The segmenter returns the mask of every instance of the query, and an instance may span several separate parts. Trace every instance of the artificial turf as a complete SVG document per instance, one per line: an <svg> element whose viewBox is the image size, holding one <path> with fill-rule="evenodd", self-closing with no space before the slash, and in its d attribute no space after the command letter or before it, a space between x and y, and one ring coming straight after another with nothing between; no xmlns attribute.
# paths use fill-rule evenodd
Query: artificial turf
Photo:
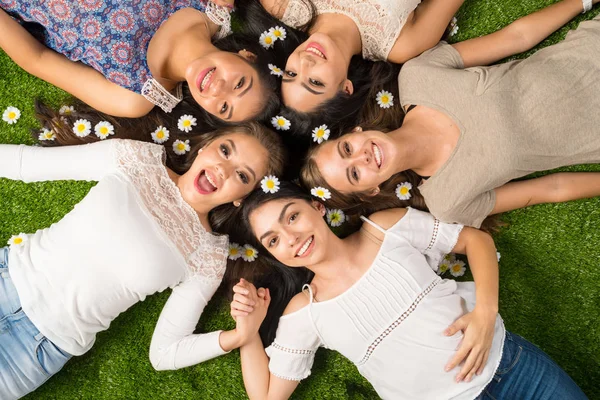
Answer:
<svg viewBox="0 0 600 400"><path fill-rule="evenodd" d="M569 373L591 399L600 399L600 271L600 198L559 204L535 206L506 214L502 219L509 224L494 236L500 254L500 311L508 329L523 336L539 346ZM150 297L119 316L107 331L98 334L96 344L89 352L68 362L64 369L27 398L32 399L240 399L245 397L237 351L200 365L176 371L155 372L148 361L148 350L155 323L169 293L162 293ZM0 243L4 243L12 234L44 228L61 219L87 192L93 184L78 182L55 182L28 184L0 179ZM0 143L33 143L29 135L30 128L39 128L33 116L33 102L37 97L58 107L70 99L65 93L25 73L0 51L0 112L10 105L22 110L21 119L13 126L0 121ZM359 374L353 365L335 351L319 350L311 377L301 383L293 397L305 399L369 399L377 397L370 385ZM495 31L518 18L554 2L550 0L467 0L457 15L459 32L452 40L463 40ZM199 330L227 329L234 327L222 294L211 301L199 324ZM599 11L597 7L591 12L577 18L540 45L545 46L562 40L569 28L574 28L581 20L591 18ZM600 171L600 165L566 168L562 170Z"/></svg>

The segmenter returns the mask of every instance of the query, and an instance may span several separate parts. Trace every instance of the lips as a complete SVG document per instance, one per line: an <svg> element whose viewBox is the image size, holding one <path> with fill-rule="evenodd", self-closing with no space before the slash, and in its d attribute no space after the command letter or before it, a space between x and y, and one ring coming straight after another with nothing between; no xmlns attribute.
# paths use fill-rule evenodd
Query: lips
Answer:
<svg viewBox="0 0 600 400"><path fill-rule="evenodd" d="M308 256L312 251L314 247L314 235L311 235L303 244L299 249L296 254L295 257L301 258L304 257Z"/></svg>
<svg viewBox="0 0 600 400"><path fill-rule="evenodd" d="M327 60L327 59L324 48L316 42L312 42L307 45L307 46L305 51L309 52L323 59Z"/></svg>
<svg viewBox="0 0 600 400"><path fill-rule="evenodd" d="M382 165L383 161L383 154L380 148L374 143L372 143L372 151L374 156L374 160L378 168L380 169Z"/></svg>
<svg viewBox="0 0 600 400"><path fill-rule="evenodd" d="M216 67L212 67L204 70L200 72L197 78L196 83L197 86L201 93L202 92L206 90L207 90L212 82L214 73L216 71Z"/></svg>
<svg viewBox="0 0 600 400"><path fill-rule="evenodd" d="M195 182L195 186L198 192L202 194L209 194L213 193L218 190L217 184L216 183L214 177L209 174L206 170L202 170Z"/></svg>

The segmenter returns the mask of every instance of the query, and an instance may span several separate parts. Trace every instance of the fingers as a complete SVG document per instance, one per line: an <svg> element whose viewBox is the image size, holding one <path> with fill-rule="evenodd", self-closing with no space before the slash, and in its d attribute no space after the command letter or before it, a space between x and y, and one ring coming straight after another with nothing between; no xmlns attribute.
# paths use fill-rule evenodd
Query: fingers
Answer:
<svg viewBox="0 0 600 400"><path fill-rule="evenodd" d="M254 307L252 306L247 305L234 300L235 301L232 301L230 306L232 310L236 310L248 313L252 312L254 309Z"/></svg>
<svg viewBox="0 0 600 400"><path fill-rule="evenodd" d="M242 304L249 306L255 306L256 302L255 300L248 296L236 293L233 297L233 301L236 301Z"/></svg>
<svg viewBox="0 0 600 400"><path fill-rule="evenodd" d="M444 331L444 335L449 336L451 336L455 334L460 331L464 331L467 327L470 319L467 315L465 315L458 319Z"/></svg>
<svg viewBox="0 0 600 400"><path fill-rule="evenodd" d="M267 305L267 307L270 303L271 299L270 292L270 291L267 287L266 292L265 300Z"/></svg>
<svg viewBox="0 0 600 400"><path fill-rule="evenodd" d="M240 284L236 284L233 288L233 292L236 293L244 295L248 295L249 294L249 290L244 286L243 286Z"/></svg>
<svg viewBox="0 0 600 400"><path fill-rule="evenodd" d="M472 351L469 358L472 358L475 360L471 368L467 373L464 379L466 382L470 382L480 366L483 358L483 353L479 352L473 357L474 351Z"/></svg>
<svg viewBox="0 0 600 400"><path fill-rule="evenodd" d="M489 350L488 350L484 353L482 362L477 372L477 376L478 375L482 374L485 367L487 363L489 355Z"/></svg>
<svg viewBox="0 0 600 400"><path fill-rule="evenodd" d="M266 293L266 289L262 288L259 288L257 291L257 293L258 297L262 299L263 298L264 298Z"/></svg>
<svg viewBox="0 0 600 400"><path fill-rule="evenodd" d="M241 316L242 317L247 316L250 314L247 312L241 311L237 309L235 309L232 305L230 308L230 315L234 318L232 319L236 320L236 318Z"/></svg>
<svg viewBox="0 0 600 400"><path fill-rule="evenodd" d="M232 9L234 4L233 0L230 1L226 0L214 0L213 3L221 7L225 7L229 9Z"/></svg>
<svg viewBox="0 0 600 400"><path fill-rule="evenodd" d="M461 363L467 356L468 355L470 350L471 350L471 346L467 346L464 341L463 342L454 356L448 364L446 365L445 370L447 372L451 370Z"/></svg>

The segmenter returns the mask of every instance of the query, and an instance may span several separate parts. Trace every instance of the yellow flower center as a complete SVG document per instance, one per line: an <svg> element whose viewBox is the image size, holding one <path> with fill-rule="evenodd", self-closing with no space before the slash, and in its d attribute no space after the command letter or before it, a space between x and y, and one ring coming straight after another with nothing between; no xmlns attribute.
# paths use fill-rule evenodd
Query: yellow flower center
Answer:
<svg viewBox="0 0 600 400"><path fill-rule="evenodd" d="M14 119L16 117L16 113L11 111L11 112L8 113L8 118L10 119Z"/></svg>
<svg viewBox="0 0 600 400"><path fill-rule="evenodd" d="M85 130L86 128L87 127L83 124L79 124L77 128L79 132L80 131L81 132Z"/></svg>
<svg viewBox="0 0 600 400"><path fill-rule="evenodd" d="M276 67L272 69L274 70L273 71L278 73L282 71L278 68Z"/></svg>
<svg viewBox="0 0 600 400"><path fill-rule="evenodd" d="M323 197L325 193L324 192L323 190L318 190L317 192L317 196L322 197Z"/></svg>
<svg viewBox="0 0 600 400"><path fill-rule="evenodd" d="M191 125L191 121L189 120L184 120L183 122L183 126L185 127L189 127Z"/></svg>
<svg viewBox="0 0 600 400"><path fill-rule="evenodd" d="M104 126L100 128L100 133L104 135L108 134L108 128L105 126Z"/></svg>
<svg viewBox="0 0 600 400"><path fill-rule="evenodd" d="M247 257L250 257L254 255L254 251L251 249L246 249L245 253Z"/></svg>
<svg viewBox="0 0 600 400"><path fill-rule="evenodd" d="M233 248L231 249L230 250L230 255L234 256L238 254L238 250L237 248Z"/></svg>
<svg viewBox="0 0 600 400"><path fill-rule="evenodd" d="M14 239L14 244L18 244L17 245L22 243L23 241L23 239L19 237Z"/></svg>
<svg viewBox="0 0 600 400"><path fill-rule="evenodd" d="M333 222L336 222L340 220L340 216L337 214L333 214L331 219L332 219Z"/></svg>
<svg viewBox="0 0 600 400"><path fill-rule="evenodd" d="M270 45L271 44L273 43L273 40L271 36L267 36L265 39L265 43Z"/></svg>
<svg viewBox="0 0 600 400"><path fill-rule="evenodd" d="M45 134L45 138L49 139L52 138L53 135L52 132L49 132Z"/></svg>
<svg viewBox="0 0 600 400"><path fill-rule="evenodd" d="M185 144L183 143L178 143L177 145L177 149L181 151L184 151L185 149Z"/></svg>
<svg viewBox="0 0 600 400"><path fill-rule="evenodd" d="M388 103L389 101L389 97L387 95L383 95L381 98L382 103Z"/></svg>
<svg viewBox="0 0 600 400"><path fill-rule="evenodd" d="M461 270L461 266L459 265L454 265L452 268L453 271L455 272L459 272Z"/></svg>
<svg viewBox="0 0 600 400"><path fill-rule="evenodd" d="M160 130L162 131L158 131L156 135L158 139L163 139L165 135L164 132L165 131Z"/></svg>
<svg viewBox="0 0 600 400"><path fill-rule="evenodd" d="M325 132L323 129L319 129L316 134L316 136L320 138L324 136Z"/></svg>
<svg viewBox="0 0 600 400"><path fill-rule="evenodd" d="M267 181L266 185L268 189L272 189L276 186L275 185L274 181L270 180L268 181Z"/></svg>
<svg viewBox="0 0 600 400"><path fill-rule="evenodd" d="M276 37L280 37L282 35L281 31L277 30L274 30L273 33Z"/></svg>
<svg viewBox="0 0 600 400"><path fill-rule="evenodd" d="M283 126L285 125L285 121L283 119L279 119L277 122L277 123L279 126Z"/></svg>
<svg viewBox="0 0 600 400"><path fill-rule="evenodd" d="M404 195L408 194L409 190L407 187L401 187L400 192L403 196Z"/></svg>

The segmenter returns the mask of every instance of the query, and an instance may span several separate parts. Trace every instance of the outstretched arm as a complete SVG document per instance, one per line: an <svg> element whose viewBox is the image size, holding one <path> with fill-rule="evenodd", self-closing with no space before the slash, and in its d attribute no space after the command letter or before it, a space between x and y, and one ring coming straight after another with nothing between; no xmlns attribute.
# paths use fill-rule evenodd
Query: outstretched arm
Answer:
<svg viewBox="0 0 600 400"><path fill-rule="evenodd" d="M464 361L462 368L456 378L457 383L462 380L470 381L475 373L480 374L483 370L486 364L493 338L498 306L499 276L496 250L493 240L489 234L474 228L464 227L460 234L453 252L466 254L474 278L476 289L476 305L472 312L466 314L456 321L446 330L445 334L451 336L460 330L464 331L464 337L457 352L447 366L445 371L449 371Z"/></svg>
<svg viewBox="0 0 600 400"><path fill-rule="evenodd" d="M495 214L509 211L537 204L548 203L555 203L600 196L600 172L564 172L551 174L538 178L511 182L495 189L496 199L495 206L490 214Z"/></svg>
<svg viewBox="0 0 600 400"><path fill-rule="evenodd" d="M144 115L152 109L153 105L140 95L119 86L109 81L101 74L92 68L81 63L77 63L72 61L41 44L25 29L0 8L0 49L4 50L11 59L27 72L52 84L70 93L101 112L116 116L131 117L139 117Z"/></svg>
<svg viewBox="0 0 600 400"><path fill-rule="evenodd" d="M388 56L388 61L396 63L403 63L419 55L424 51L433 47L438 43L451 20L465 0L424 0L417 7L413 13L412 18L406 23Z"/></svg>
<svg viewBox="0 0 600 400"><path fill-rule="evenodd" d="M452 45L461 55L465 68L482 65L487 65L516 54L529 50L583 11L582 0L563 0L517 20L499 31L480 37L456 43ZM600 0L593 0L594 5Z"/></svg>

